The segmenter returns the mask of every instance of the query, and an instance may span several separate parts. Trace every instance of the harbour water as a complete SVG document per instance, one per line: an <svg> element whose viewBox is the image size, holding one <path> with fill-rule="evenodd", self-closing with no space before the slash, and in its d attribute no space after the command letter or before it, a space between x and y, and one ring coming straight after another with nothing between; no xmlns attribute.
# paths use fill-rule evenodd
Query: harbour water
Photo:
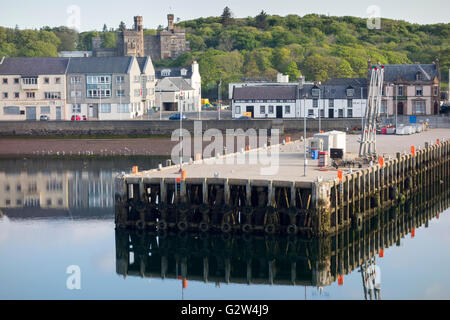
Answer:
<svg viewBox="0 0 450 320"><path fill-rule="evenodd" d="M438 206L411 217L406 214L393 217L387 213L380 221L389 225L383 233L394 239L383 251L365 255L367 261L355 264L355 246L365 254L373 251L369 245L382 233L380 227L368 226L367 230L347 230L341 235L321 240L279 237L253 236L249 237L193 234L167 234L163 236L146 232L116 231L114 221L114 177L121 172L130 172L133 164L144 170L154 168L165 159L148 158L82 159L0 159L0 209L4 215L0 219L0 299L366 299L450 299L450 276L447 271L450 260L450 211L447 207L448 199L441 199ZM80 289L70 289L68 283L70 266L78 266L80 273ZM370 267L377 271L376 295L371 295L370 286L364 279ZM420 221L416 228L411 228L411 221ZM344 249L340 258L336 247ZM369 242L368 250L361 249Z"/></svg>

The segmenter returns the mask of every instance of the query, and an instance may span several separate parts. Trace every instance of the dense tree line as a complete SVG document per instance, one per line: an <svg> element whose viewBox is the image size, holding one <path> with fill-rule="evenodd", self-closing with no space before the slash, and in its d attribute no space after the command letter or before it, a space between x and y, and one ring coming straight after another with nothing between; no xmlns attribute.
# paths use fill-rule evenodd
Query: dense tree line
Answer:
<svg viewBox="0 0 450 320"><path fill-rule="evenodd" d="M274 80L278 71L289 75L291 80L298 79L301 74L308 80L323 81L332 77L365 77L368 59L385 64L411 63L415 62L430 63L437 58L440 62L441 72L443 82L448 82L448 70L450 66L450 24L419 25L397 20L382 19L380 30L366 28L366 19L353 17L334 17L312 14L301 17L297 15L280 16L268 14L262 10L256 17L234 18L231 9L226 6L221 16L204 18L180 22L178 26L186 29L187 39L190 43L191 51L174 60L154 61L155 66L189 66L194 59L199 62L205 96L216 96L217 83L221 78L225 97L228 82L246 79L261 79ZM92 31L79 33L65 27L52 28L46 27L36 30L20 30L0 27L0 56L56 56L58 51L71 50L91 50L91 38L100 35L102 40L102 47L108 48L116 45L117 33L127 27L122 21L117 29L109 29L104 24L102 32ZM146 35L155 34L157 30L144 30Z"/></svg>

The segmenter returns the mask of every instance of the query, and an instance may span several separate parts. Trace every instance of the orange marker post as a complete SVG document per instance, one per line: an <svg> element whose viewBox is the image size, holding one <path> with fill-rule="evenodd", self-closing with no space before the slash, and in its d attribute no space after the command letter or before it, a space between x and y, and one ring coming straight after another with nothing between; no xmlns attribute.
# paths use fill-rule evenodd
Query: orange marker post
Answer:
<svg viewBox="0 0 450 320"><path fill-rule="evenodd" d="M380 166L383 167L384 165L384 158L383 157L379 157L378 161Z"/></svg>
<svg viewBox="0 0 450 320"><path fill-rule="evenodd" d="M411 238L414 238L415 236L415 228L412 228L411 233Z"/></svg>
<svg viewBox="0 0 450 320"><path fill-rule="evenodd" d="M138 173L138 166L133 166L132 169L132 173L134 174Z"/></svg>
<svg viewBox="0 0 450 320"><path fill-rule="evenodd" d="M181 180L183 180L183 182L186 178L186 170L182 170L181 175Z"/></svg>
<svg viewBox="0 0 450 320"><path fill-rule="evenodd" d="M245 147L246 152L247 151L251 150L250 149L250 148L247 144Z"/></svg>
<svg viewBox="0 0 450 320"><path fill-rule="evenodd" d="M415 146L411 146L411 153L413 157L415 154Z"/></svg>
<svg viewBox="0 0 450 320"><path fill-rule="evenodd" d="M439 147L440 143L439 139L436 139L436 143Z"/></svg>
<svg viewBox="0 0 450 320"><path fill-rule="evenodd" d="M340 181L342 181L343 177L342 171L340 170L338 170L337 174Z"/></svg>
<svg viewBox="0 0 450 320"><path fill-rule="evenodd" d="M338 284L339 286L343 285L344 281L344 276L343 275L339 275L338 278Z"/></svg>
<svg viewBox="0 0 450 320"><path fill-rule="evenodd" d="M187 287L187 280L185 279L183 279L182 282L183 289L186 289Z"/></svg>
<svg viewBox="0 0 450 320"><path fill-rule="evenodd" d="M379 257L382 258L384 257L384 249L380 249L379 252Z"/></svg>

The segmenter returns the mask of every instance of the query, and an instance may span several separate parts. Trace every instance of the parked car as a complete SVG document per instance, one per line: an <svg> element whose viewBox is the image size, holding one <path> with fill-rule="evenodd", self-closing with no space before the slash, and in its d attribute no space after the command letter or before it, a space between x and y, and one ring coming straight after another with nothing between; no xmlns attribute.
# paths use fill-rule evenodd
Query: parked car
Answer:
<svg viewBox="0 0 450 320"><path fill-rule="evenodd" d="M71 120L72 121L80 121L81 119L79 115L72 115Z"/></svg>
<svg viewBox="0 0 450 320"><path fill-rule="evenodd" d="M242 117L234 118L234 120L251 120L252 118L248 116L240 116Z"/></svg>
<svg viewBox="0 0 450 320"><path fill-rule="evenodd" d="M169 120L180 120L180 113L176 113L178 114L175 114L169 117ZM185 114L182 115L182 120L187 120L187 118Z"/></svg>
<svg viewBox="0 0 450 320"><path fill-rule="evenodd" d="M440 113L443 114L449 113L450 109L450 104L448 103L444 103L440 108Z"/></svg>
<svg viewBox="0 0 450 320"><path fill-rule="evenodd" d="M46 115L41 115L40 117L40 121L48 121L49 119L50 118Z"/></svg>

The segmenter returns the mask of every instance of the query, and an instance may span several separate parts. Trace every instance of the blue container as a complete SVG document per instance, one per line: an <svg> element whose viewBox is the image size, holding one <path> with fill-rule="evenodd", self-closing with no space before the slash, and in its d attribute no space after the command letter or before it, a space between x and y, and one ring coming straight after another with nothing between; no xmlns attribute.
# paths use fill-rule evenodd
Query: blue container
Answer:
<svg viewBox="0 0 450 320"><path fill-rule="evenodd" d="M319 156L319 150L312 150L312 158L313 160L317 160Z"/></svg>
<svg viewBox="0 0 450 320"><path fill-rule="evenodd" d="M417 121L417 120L416 116L410 116L410 123L416 123Z"/></svg>

